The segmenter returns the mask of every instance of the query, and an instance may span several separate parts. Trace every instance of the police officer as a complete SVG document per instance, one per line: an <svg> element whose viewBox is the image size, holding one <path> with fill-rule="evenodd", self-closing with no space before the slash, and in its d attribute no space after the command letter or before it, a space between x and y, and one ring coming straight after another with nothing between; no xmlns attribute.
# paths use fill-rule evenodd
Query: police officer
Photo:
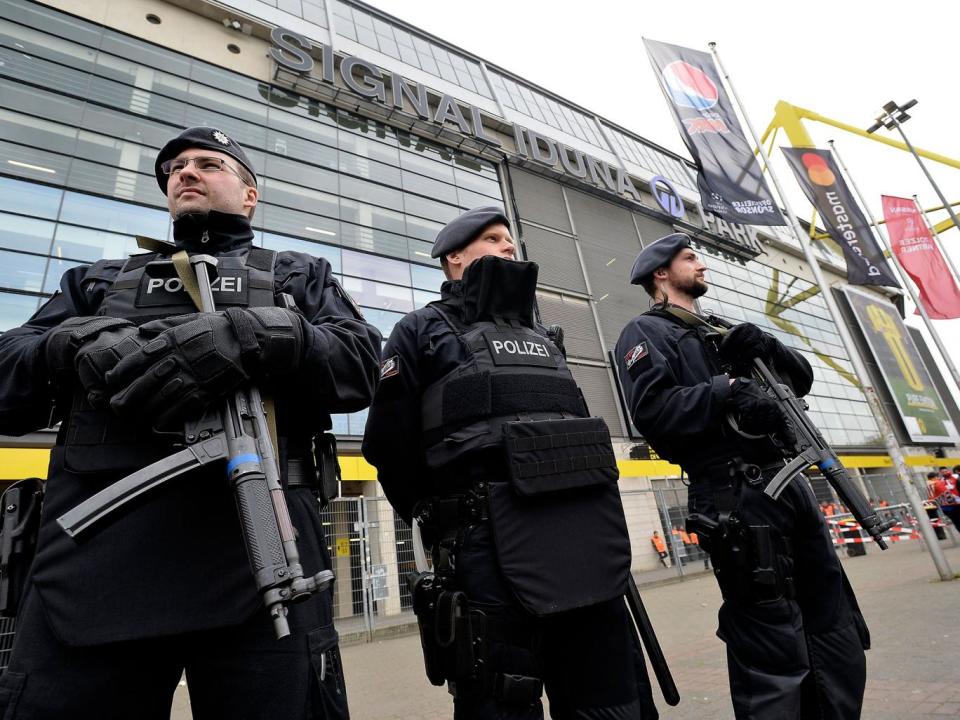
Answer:
<svg viewBox="0 0 960 720"><path fill-rule="evenodd" d="M55 518L113 482L177 450L185 423L248 380L274 397L281 474L305 572L311 575L331 565L318 511L314 447L329 447L322 434L331 427L329 413L361 410L371 401L376 383L380 338L336 282L327 261L296 252L275 252L254 247L250 220L258 200L255 171L241 147L218 128L192 127L167 143L156 157L155 172L173 218L175 249L215 256L219 262L214 294L219 313L197 313L163 250L67 270L56 293L27 323L0 337L0 432L16 436L62 420L51 456L37 553L23 603L11 663L0 679L0 715L6 718L168 718L174 691L185 670L195 718L348 717L330 589L290 608L291 637L277 640L252 578L235 505L220 462L189 472L122 510L84 542L76 543L57 524Z"/></svg>
<svg viewBox="0 0 960 720"><path fill-rule="evenodd" d="M656 717L642 657L631 642L623 598L631 558L609 433L601 418L590 418L560 348L533 319L537 265L514 260L515 246L507 219L498 207L482 207L463 213L440 231L431 255L440 258L447 280L441 287L441 299L399 320L383 351L380 385L368 418L363 448L396 512L409 523L417 522L432 552L434 574L419 576L413 588L428 676L436 686L446 682L454 698L456 718L542 718L541 694L545 685L554 717L603 718Z"/></svg>
<svg viewBox="0 0 960 720"><path fill-rule="evenodd" d="M704 263L698 258L685 234L675 232L642 249L633 267L630 282L642 285L655 304L623 329L616 347L618 369L633 423L662 457L681 466L690 479L688 502L691 517L688 525L711 556L724 601L719 614L719 636L726 642L730 685L737 718L816 718L847 719L859 717L865 682L865 656L870 639L853 594L845 578L812 491L805 481L794 481L775 502L763 493L764 485L784 463L766 435L790 436L791 428L780 408L748 377L753 358L760 357L801 397L811 389L813 374L805 358L752 324L739 324L721 339L695 312L695 300L707 292Z"/></svg>

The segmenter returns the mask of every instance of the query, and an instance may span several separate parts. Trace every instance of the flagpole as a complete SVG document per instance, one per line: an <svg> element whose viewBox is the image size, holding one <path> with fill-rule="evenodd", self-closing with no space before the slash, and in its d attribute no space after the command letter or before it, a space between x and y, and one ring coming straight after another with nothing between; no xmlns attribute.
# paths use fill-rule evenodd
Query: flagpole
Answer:
<svg viewBox="0 0 960 720"><path fill-rule="evenodd" d="M824 277L818 261L777 178L768 156L718 55L715 42L710 42L709 46L722 76L730 90L751 135L768 169L769 175L786 210L788 223L792 226L829 311L871 411L874 415L888 452L903 489L911 505L921 531L941 580L954 580L954 575L939 545L907 466L904 456L882 407L880 400L871 382L864 363L858 352L831 290Z"/></svg>
<svg viewBox="0 0 960 720"><path fill-rule="evenodd" d="M901 264L899 258L893 250L888 238L881 229L859 190L857 185L839 153L836 149L834 141L830 139L828 143L840 166L849 181L860 204L865 210L876 231L878 238L883 245L883 249L889 251L892 260L904 287L909 293L921 316L928 331L932 337L959 391L960 391L960 375L953 363L949 354L931 320L907 273Z"/></svg>
<svg viewBox="0 0 960 720"><path fill-rule="evenodd" d="M955 282L960 282L960 275L957 268L954 264L944 245L938 233L930 222L926 212L919 203L917 195L913 194L913 199L918 211L923 218L926 225L942 255L949 266L953 274Z"/></svg>

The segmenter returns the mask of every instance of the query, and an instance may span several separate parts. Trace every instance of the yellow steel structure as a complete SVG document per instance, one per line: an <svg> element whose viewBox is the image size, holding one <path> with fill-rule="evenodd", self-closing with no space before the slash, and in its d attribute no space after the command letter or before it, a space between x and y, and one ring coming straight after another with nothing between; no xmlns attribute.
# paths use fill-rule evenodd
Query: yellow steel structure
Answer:
<svg viewBox="0 0 960 720"><path fill-rule="evenodd" d="M0 448L0 482L16 480L28 477L46 478L50 450L45 448ZM681 473L680 467L663 460L617 460L621 477L679 477ZM343 480L356 482L373 481L377 479L376 469L360 456L339 456ZM841 455L840 460L849 468L881 468L892 467L892 460L887 455ZM937 467L941 465L960 465L960 457L937 458L930 455L906 456L907 464L912 467Z"/></svg>
<svg viewBox="0 0 960 720"><path fill-rule="evenodd" d="M793 147L816 147L803 124L803 120L819 122L855 135L905 151L909 151L908 147L902 142L867 132L855 126L832 119L808 109L799 107L781 100L776 103L774 116L761 137L760 143L764 143L771 134L775 135L779 129L783 129ZM934 152L914 147L919 156L960 170L960 161ZM937 224L934 228L938 234L954 226L950 218ZM942 205L930 210L943 209Z"/></svg>

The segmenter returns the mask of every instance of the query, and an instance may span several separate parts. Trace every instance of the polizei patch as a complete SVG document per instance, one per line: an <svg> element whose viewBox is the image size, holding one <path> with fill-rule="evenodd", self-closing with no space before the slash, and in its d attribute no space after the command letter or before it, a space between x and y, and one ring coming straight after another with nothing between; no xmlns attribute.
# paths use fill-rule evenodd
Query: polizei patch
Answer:
<svg viewBox="0 0 960 720"><path fill-rule="evenodd" d="M483 336L487 344L493 362L497 365L527 365L549 367L557 367L556 352L555 347L548 339L534 333L512 332L484 332Z"/></svg>
<svg viewBox="0 0 960 720"><path fill-rule="evenodd" d="M194 306L172 264L166 260L148 264L140 281L135 302L136 307L165 307ZM249 304L248 270L235 268L220 268L218 276L212 280L211 286L217 306L228 305L236 305L245 306Z"/></svg>
<svg viewBox="0 0 960 720"><path fill-rule="evenodd" d="M399 374L400 370L400 359L398 355L395 355L382 361L380 365L380 379L383 380Z"/></svg>

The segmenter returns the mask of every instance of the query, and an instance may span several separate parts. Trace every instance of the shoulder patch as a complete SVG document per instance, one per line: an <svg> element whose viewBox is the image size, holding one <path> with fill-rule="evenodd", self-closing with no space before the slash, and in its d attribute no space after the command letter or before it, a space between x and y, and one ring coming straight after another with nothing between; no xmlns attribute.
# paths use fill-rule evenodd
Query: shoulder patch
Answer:
<svg viewBox="0 0 960 720"><path fill-rule="evenodd" d="M629 369L637 362L648 355L647 342L641 342L628 351L624 358L627 370Z"/></svg>
<svg viewBox="0 0 960 720"><path fill-rule="evenodd" d="M400 360L399 355L395 355L380 362L380 380L383 380L399 374L400 370Z"/></svg>

